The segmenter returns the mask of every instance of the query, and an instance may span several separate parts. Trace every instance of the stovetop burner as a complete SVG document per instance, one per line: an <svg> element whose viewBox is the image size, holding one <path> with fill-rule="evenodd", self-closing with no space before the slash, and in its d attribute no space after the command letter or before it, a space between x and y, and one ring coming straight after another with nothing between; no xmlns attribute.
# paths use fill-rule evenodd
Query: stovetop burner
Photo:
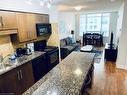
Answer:
<svg viewBox="0 0 127 95"><path fill-rule="evenodd" d="M54 50L58 48L57 47L49 46L47 46L44 50L44 52L49 52Z"/></svg>

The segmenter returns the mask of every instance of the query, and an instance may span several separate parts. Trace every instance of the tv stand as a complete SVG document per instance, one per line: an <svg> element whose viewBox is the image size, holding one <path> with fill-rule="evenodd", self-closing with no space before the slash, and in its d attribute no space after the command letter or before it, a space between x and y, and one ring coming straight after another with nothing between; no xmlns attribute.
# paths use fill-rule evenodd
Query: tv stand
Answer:
<svg viewBox="0 0 127 95"><path fill-rule="evenodd" d="M110 44L106 43L105 48L105 53L104 57L106 61L111 61L115 62L117 58L117 48L114 44L112 47L113 48L110 48Z"/></svg>

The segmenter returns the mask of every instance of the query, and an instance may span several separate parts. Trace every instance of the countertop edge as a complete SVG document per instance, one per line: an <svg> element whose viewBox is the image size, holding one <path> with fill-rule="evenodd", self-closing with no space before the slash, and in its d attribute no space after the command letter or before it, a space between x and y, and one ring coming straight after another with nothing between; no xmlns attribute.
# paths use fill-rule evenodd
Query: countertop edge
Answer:
<svg viewBox="0 0 127 95"><path fill-rule="evenodd" d="M0 76L1 76L16 68L19 68L17 67L21 66L26 63L40 56L45 54L45 52L36 51L30 55L26 55L22 56L22 57L26 56L24 57L28 57L27 60L26 60L19 62L19 61L17 62L21 64L14 65L7 70L6 68L5 70L0 72ZM12 62L11 64L13 64ZM37 54L38 53L40 54ZM30 57L32 58L29 58Z"/></svg>

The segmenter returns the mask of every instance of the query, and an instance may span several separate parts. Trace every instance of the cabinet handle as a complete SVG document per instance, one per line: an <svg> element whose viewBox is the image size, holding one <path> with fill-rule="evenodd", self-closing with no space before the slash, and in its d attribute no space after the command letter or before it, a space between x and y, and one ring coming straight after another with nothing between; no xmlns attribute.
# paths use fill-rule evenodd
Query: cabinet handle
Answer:
<svg viewBox="0 0 127 95"><path fill-rule="evenodd" d="M0 16L0 27L2 27L2 16Z"/></svg>
<svg viewBox="0 0 127 95"><path fill-rule="evenodd" d="M19 71L20 73L21 80L23 78L22 71L21 70Z"/></svg>
<svg viewBox="0 0 127 95"><path fill-rule="evenodd" d="M18 80L20 80L20 72L19 71L17 72L18 76Z"/></svg>
<svg viewBox="0 0 127 95"><path fill-rule="evenodd" d="M28 41L30 39L29 32L28 30L27 35Z"/></svg>
<svg viewBox="0 0 127 95"><path fill-rule="evenodd" d="M29 38L31 41L31 36L30 31L28 32Z"/></svg>
<svg viewBox="0 0 127 95"><path fill-rule="evenodd" d="M31 31L29 31L29 37L31 41Z"/></svg>
<svg viewBox="0 0 127 95"><path fill-rule="evenodd" d="M2 27L4 27L3 18L1 15L1 21Z"/></svg>

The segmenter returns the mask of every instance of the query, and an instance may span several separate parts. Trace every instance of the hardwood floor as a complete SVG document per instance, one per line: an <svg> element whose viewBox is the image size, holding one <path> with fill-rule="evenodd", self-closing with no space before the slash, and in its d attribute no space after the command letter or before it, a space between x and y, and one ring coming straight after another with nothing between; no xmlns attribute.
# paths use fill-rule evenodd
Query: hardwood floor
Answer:
<svg viewBox="0 0 127 95"><path fill-rule="evenodd" d="M92 95L127 95L127 71L119 69L117 69L115 63L111 62L104 62L104 58L103 55L100 63L95 63L94 66L95 66L94 73L94 79L92 89L89 90L89 94Z"/></svg>

